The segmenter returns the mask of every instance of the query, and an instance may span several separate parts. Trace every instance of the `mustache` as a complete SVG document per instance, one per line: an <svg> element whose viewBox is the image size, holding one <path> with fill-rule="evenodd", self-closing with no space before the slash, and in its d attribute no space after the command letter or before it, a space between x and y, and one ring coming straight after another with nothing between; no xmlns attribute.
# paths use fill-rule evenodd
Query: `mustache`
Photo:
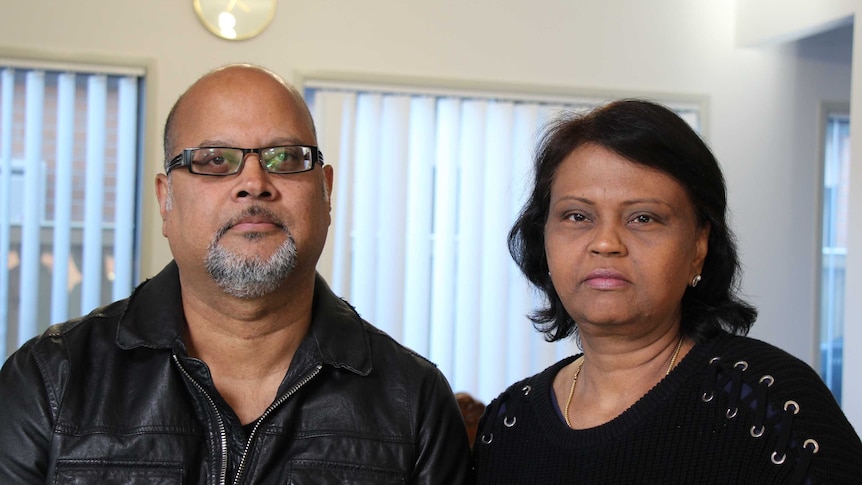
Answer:
<svg viewBox="0 0 862 485"><path fill-rule="evenodd" d="M276 214L270 210L260 206L251 206L239 214L231 218L218 230L213 239L213 242L220 240L230 229L244 220L251 217L263 217L269 222L283 230L286 230L286 226Z"/></svg>

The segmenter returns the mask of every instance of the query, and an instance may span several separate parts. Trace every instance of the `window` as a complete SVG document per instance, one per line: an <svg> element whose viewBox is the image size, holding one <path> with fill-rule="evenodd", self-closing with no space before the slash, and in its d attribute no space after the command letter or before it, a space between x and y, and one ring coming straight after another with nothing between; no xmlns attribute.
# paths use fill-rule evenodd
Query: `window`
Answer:
<svg viewBox="0 0 862 485"><path fill-rule="evenodd" d="M332 288L354 305L362 316L439 366L456 391L467 391L486 403L508 385L573 353L572 342L548 345L526 317L540 303L507 252L507 234L530 189L533 150L543 124L562 110L588 110L604 101L596 98L522 96L510 94L307 81L305 95L313 112L326 160L335 166L334 212L330 243L333 254ZM699 118L699 104L679 105L679 113L697 127Z"/></svg>
<svg viewBox="0 0 862 485"><path fill-rule="evenodd" d="M843 356L845 261L847 250L847 218L849 189L850 145L849 135L850 131L849 111L829 111L826 116L825 131L823 176L823 197L820 313L821 376L834 395L837 401L841 403L841 387Z"/></svg>
<svg viewBox="0 0 862 485"><path fill-rule="evenodd" d="M128 296L136 279L139 182L143 70L79 65L46 65L18 60L0 59L0 261L7 263L0 270L0 343L5 356L53 323L64 321L118 298Z"/></svg>

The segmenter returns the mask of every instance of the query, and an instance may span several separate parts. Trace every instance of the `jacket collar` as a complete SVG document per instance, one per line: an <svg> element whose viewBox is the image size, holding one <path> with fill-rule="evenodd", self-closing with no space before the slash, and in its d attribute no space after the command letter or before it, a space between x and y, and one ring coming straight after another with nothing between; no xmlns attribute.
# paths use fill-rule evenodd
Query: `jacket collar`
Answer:
<svg viewBox="0 0 862 485"><path fill-rule="evenodd" d="M160 273L137 286L128 300L127 306L120 318L117 336L117 345L121 348L127 350L139 347L160 348L173 348L178 344L182 345L181 332L185 320L183 315L178 266L172 260Z"/></svg>
<svg viewBox="0 0 862 485"><path fill-rule="evenodd" d="M314 300L312 310L312 321L309 334L305 339L314 339L322 362L337 367L343 368L364 376L370 374L372 367L371 350L369 340L370 325L362 319L351 305L334 294L320 274L315 277Z"/></svg>
<svg viewBox="0 0 862 485"><path fill-rule="evenodd" d="M185 348L182 339L182 329L185 324L180 287L179 272L176 262L172 261L156 276L139 285L130 296L125 310L120 318L116 342L119 347L126 350L141 347L163 349ZM323 278L317 273L315 281L311 328L304 340L312 340L302 344L299 349L308 349L315 354L308 357L329 365L346 369L365 376L373 370L368 332L370 325L359 316L353 307L333 293Z"/></svg>

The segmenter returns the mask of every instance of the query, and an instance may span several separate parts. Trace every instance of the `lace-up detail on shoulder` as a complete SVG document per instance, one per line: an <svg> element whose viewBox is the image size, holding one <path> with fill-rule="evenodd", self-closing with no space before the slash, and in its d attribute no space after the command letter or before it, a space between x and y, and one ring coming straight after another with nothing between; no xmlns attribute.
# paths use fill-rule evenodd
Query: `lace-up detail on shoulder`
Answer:
<svg viewBox="0 0 862 485"><path fill-rule="evenodd" d="M757 375L745 360L727 361L717 356L710 359L707 367L703 372L703 385L701 400L708 405L718 405L725 402L724 414L727 420L750 419L751 423L749 434L751 439L768 439L775 444L771 455L763 458L770 460L776 466L793 466L793 479L787 483L800 484L805 482L813 455L819 451L819 445L815 439L809 437L799 438L794 431L794 422L802 412L800 404L794 400L787 400L783 403L770 401L771 392L776 384L776 379L770 374Z"/></svg>
<svg viewBox="0 0 862 485"><path fill-rule="evenodd" d="M506 428L513 428L517 423L517 410L519 407L517 400L525 400L531 391L531 385L523 385L519 393L504 392L487 408L483 420L489 420L486 426L480 426L481 433L480 440L485 445L489 445L493 442L496 429L500 423Z"/></svg>
<svg viewBox="0 0 862 485"><path fill-rule="evenodd" d="M473 450L477 484L526 483L537 485L568 483L691 483L702 484L745 483L818 484L857 483L862 475L862 442L817 373L808 365L779 348L749 337L720 334L697 344L687 352L674 371L622 413L601 425L585 429L572 429L565 424L563 409L568 378L553 387L561 369L575 361L578 355L559 361L540 373L512 384L487 406ZM574 406L570 413L590 412L588 408Z"/></svg>
<svg viewBox="0 0 862 485"><path fill-rule="evenodd" d="M512 442L513 438L525 432L523 428L527 426L530 431L536 432L540 431L535 417L536 409L536 401L550 401L550 394L548 386L556 374L556 369L528 378L512 385L495 399L487 406L480 422L476 443L476 448L489 449L497 446L500 441ZM525 421L530 421L530 425L524 425ZM543 393L537 393L538 389L542 389ZM562 368L563 362L556 365Z"/></svg>

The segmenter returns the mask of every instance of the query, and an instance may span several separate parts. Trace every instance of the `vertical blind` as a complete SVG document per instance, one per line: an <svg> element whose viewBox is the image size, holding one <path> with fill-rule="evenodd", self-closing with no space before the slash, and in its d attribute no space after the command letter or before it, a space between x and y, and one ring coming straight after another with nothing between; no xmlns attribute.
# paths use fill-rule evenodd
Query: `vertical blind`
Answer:
<svg viewBox="0 0 862 485"><path fill-rule="evenodd" d="M0 270L0 343L6 355L53 323L64 321L113 300L130 294L137 262L136 243L139 167L139 111L143 73L133 70L117 73L86 66L42 67L0 59L0 261L7 262Z"/></svg>
<svg viewBox="0 0 862 485"><path fill-rule="evenodd" d="M421 94L359 88L321 87L309 82L306 93L318 126L320 143L335 168L333 290L347 298L366 319L439 366L456 391L466 391L487 402L509 384L547 366L573 351L570 343L548 344L525 317L539 302L508 254L506 235L529 189L532 151L540 126L564 105L454 94ZM572 110L589 107L583 104L564 106Z"/></svg>
<svg viewBox="0 0 862 485"><path fill-rule="evenodd" d="M305 93L316 120L320 142L335 170L332 289L349 300L366 319L439 366L456 391L467 391L486 403L509 385L576 351L573 342L546 343L526 316L541 303L508 254L507 234L531 187L531 156L541 128L562 110L583 111L602 103L600 99L540 100L471 92L419 92L409 87L345 85L339 83L308 81ZM698 105L681 105L676 111L694 126L698 126Z"/></svg>

